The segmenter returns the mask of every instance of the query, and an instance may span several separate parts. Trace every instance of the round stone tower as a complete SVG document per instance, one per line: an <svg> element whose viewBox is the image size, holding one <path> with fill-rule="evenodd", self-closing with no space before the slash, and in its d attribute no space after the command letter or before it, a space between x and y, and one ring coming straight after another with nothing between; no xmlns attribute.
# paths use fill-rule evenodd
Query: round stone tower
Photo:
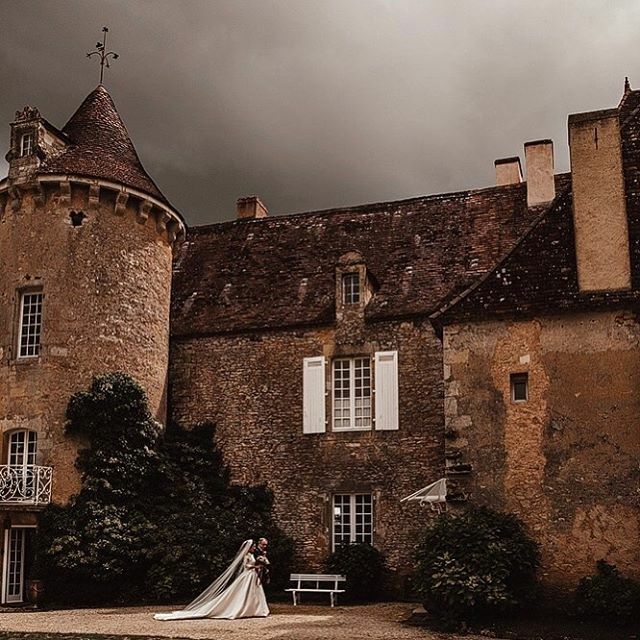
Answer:
<svg viewBox="0 0 640 640"><path fill-rule="evenodd" d="M8 177L0 182L0 420L2 443L0 466L0 516L8 529L35 522L35 512L48 500L46 483L51 480L51 500L62 504L80 487L74 465L78 444L64 435L65 410L71 394L88 388L94 375L121 370L135 378L148 393L151 410L160 421L164 421L169 341L169 318L173 246L184 237L185 223L145 171L108 92L101 84L87 97L61 131L49 123L33 108L25 107L11 125ZM9 598L6 574L3 578L2 600Z"/></svg>

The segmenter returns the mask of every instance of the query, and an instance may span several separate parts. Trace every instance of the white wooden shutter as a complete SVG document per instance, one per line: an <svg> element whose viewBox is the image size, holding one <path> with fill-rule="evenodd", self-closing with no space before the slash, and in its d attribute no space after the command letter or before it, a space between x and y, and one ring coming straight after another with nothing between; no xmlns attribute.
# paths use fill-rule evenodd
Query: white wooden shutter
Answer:
<svg viewBox="0 0 640 640"><path fill-rule="evenodd" d="M399 429L398 408L398 355L397 351L375 352L375 430L395 430Z"/></svg>
<svg viewBox="0 0 640 640"><path fill-rule="evenodd" d="M325 361L324 357L303 358L303 433L322 433L326 431L325 400Z"/></svg>

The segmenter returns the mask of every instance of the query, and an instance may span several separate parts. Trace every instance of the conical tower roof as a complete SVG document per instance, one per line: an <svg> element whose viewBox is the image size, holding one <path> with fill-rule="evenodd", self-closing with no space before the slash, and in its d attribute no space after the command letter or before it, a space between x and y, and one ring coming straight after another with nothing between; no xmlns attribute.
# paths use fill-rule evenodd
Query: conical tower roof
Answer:
<svg viewBox="0 0 640 640"><path fill-rule="evenodd" d="M72 174L96 178L119 183L142 191L168 204L167 200L145 170L132 143L127 130L118 113L111 97L103 85L98 85L86 98L62 129L71 144L62 154L44 163L40 168L40 173L51 174Z"/></svg>

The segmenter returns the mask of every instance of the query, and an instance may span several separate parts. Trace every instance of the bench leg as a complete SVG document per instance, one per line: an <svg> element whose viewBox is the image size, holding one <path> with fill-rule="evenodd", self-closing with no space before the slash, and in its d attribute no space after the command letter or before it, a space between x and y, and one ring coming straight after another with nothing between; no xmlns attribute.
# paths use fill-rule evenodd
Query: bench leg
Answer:
<svg viewBox="0 0 640 640"><path fill-rule="evenodd" d="M296 591L292 591L293 605L293 606L297 606L297 593Z"/></svg>
<svg viewBox="0 0 640 640"><path fill-rule="evenodd" d="M330 592L331 607L334 607L334 595L336 595L332 592Z"/></svg>

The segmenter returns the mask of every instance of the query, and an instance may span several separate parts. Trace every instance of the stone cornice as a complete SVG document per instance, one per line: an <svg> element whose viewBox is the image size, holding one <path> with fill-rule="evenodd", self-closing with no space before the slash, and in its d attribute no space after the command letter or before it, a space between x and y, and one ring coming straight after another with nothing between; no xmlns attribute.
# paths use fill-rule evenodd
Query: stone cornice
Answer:
<svg viewBox="0 0 640 640"><path fill-rule="evenodd" d="M171 244L182 239L186 236L186 225L180 214L174 209L156 198L142 191L115 182L75 175L37 175L31 183L17 186L12 189L8 180L0 180L0 194L8 191L15 212L19 207L19 191L36 189L36 197L41 205L43 201L44 185L49 184L59 185L60 193L60 204L69 206L71 197L71 183L89 186L88 207L93 208L98 207L100 190L104 189L116 194L114 213L121 216L125 214L128 202L131 196L140 202L135 218L138 223L145 224L151 214L155 219L155 226L159 234L166 234L168 240Z"/></svg>

